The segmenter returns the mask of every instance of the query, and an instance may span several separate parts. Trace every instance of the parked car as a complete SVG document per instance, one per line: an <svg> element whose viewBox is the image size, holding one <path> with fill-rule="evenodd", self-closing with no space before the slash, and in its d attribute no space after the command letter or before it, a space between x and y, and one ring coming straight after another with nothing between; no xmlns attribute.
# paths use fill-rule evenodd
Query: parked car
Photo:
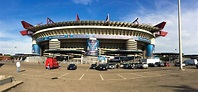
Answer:
<svg viewBox="0 0 198 92"><path fill-rule="evenodd" d="M126 69L134 69L134 64L123 64L123 68Z"/></svg>
<svg viewBox="0 0 198 92"><path fill-rule="evenodd" d="M174 66L179 67L180 66L180 62L175 62ZM186 66L185 63L182 63L182 66L185 67Z"/></svg>
<svg viewBox="0 0 198 92"><path fill-rule="evenodd" d="M74 64L70 64L67 66L67 70L76 70L77 68L78 67Z"/></svg>
<svg viewBox="0 0 198 92"><path fill-rule="evenodd" d="M165 61L164 66L169 67L170 65L170 63L166 62Z"/></svg>
<svg viewBox="0 0 198 92"><path fill-rule="evenodd" d="M108 64L108 69L115 69L116 68L116 64Z"/></svg>
<svg viewBox="0 0 198 92"><path fill-rule="evenodd" d="M140 63L139 62L135 63L132 63L134 69L147 69L148 68L148 64L144 62Z"/></svg>
<svg viewBox="0 0 198 92"><path fill-rule="evenodd" d="M164 67L164 63L160 62L156 62L155 65L159 67Z"/></svg>
<svg viewBox="0 0 198 92"><path fill-rule="evenodd" d="M99 64L96 69L99 70L106 70L107 72L108 69L107 64Z"/></svg>
<svg viewBox="0 0 198 92"><path fill-rule="evenodd" d="M133 65L131 66L133 69L137 69L141 67L141 64L137 62L131 64Z"/></svg>
<svg viewBox="0 0 198 92"><path fill-rule="evenodd" d="M57 62L56 58L50 57L49 56L46 60L45 65L46 69L50 69L48 70L52 69L60 67L59 66L58 62Z"/></svg>
<svg viewBox="0 0 198 92"><path fill-rule="evenodd" d="M148 63L148 66L151 67L156 67L156 64L152 63Z"/></svg>
<svg viewBox="0 0 198 92"><path fill-rule="evenodd" d="M197 69L198 68L198 64L196 64Z"/></svg>
<svg viewBox="0 0 198 92"><path fill-rule="evenodd" d="M184 62L186 66L190 66L188 65L193 66L197 64L197 60L196 59L192 59L190 60L185 60Z"/></svg>
<svg viewBox="0 0 198 92"><path fill-rule="evenodd" d="M97 65L98 64L91 64L90 69L96 69Z"/></svg>
<svg viewBox="0 0 198 92"><path fill-rule="evenodd" d="M140 68L145 69L149 68L148 67L148 64L146 63L141 63L140 66Z"/></svg>

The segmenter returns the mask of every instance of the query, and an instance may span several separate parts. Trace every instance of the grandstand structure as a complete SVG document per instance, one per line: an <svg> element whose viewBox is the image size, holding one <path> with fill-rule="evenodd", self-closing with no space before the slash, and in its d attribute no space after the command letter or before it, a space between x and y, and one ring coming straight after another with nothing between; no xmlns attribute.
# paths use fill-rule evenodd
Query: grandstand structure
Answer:
<svg viewBox="0 0 198 92"><path fill-rule="evenodd" d="M87 57L96 58L100 56L112 56L116 57L116 55L129 57L133 55L139 56L143 58L148 58L152 57L153 50L155 46L155 39L161 36L166 36L167 32L163 31L164 25L165 27L166 22L162 22L154 26L146 24L141 24L134 22L130 23L130 22L109 21L93 20L80 20L78 14L75 21L53 22L51 19L47 18L47 24L39 25L34 26L29 23L22 21L21 22L25 30L19 32L24 36L27 35L32 38L32 53L38 54L41 56L49 55L49 53L59 53L59 55L66 55L68 60L76 57L81 59L81 61Z"/></svg>

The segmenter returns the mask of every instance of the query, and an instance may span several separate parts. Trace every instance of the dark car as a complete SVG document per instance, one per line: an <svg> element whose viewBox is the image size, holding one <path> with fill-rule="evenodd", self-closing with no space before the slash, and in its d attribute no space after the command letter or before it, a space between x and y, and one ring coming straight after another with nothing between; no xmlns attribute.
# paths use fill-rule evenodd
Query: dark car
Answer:
<svg viewBox="0 0 198 92"><path fill-rule="evenodd" d="M74 64L69 64L67 68L67 70L76 70L77 68L78 67Z"/></svg>
<svg viewBox="0 0 198 92"><path fill-rule="evenodd" d="M97 65L98 64L91 64L90 69L96 69Z"/></svg>
<svg viewBox="0 0 198 92"><path fill-rule="evenodd" d="M198 64L196 64L197 69L198 68Z"/></svg>
<svg viewBox="0 0 198 92"><path fill-rule="evenodd" d="M159 67L164 67L164 63L160 62L156 62L155 65Z"/></svg>
<svg viewBox="0 0 198 92"><path fill-rule="evenodd" d="M186 66L192 66L196 65L194 60L185 60L184 62Z"/></svg>
<svg viewBox="0 0 198 92"><path fill-rule="evenodd" d="M126 69L134 69L135 64L123 64L123 68Z"/></svg>
<svg viewBox="0 0 198 92"><path fill-rule="evenodd" d="M176 67L180 67L180 62L175 62L174 66ZM185 67L186 66L185 63L182 63L182 66Z"/></svg>
<svg viewBox="0 0 198 92"><path fill-rule="evenodd" d="M157 65L153 63L148 63L148 66L151 67L156 67Z"/></svg>
<svg viewBox="0 0 198 92"><path fill-rule="evenodd" d="M109 70L106 68L108 68L106 64L99 64L96 69L99 70Z"/></svg>

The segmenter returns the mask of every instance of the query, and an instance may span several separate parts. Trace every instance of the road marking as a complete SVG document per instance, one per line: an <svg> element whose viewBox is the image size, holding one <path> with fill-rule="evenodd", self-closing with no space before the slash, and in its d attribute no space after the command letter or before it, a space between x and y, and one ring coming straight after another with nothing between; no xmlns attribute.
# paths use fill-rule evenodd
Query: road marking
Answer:
<svg viewBox="0 0 198 92"><path fill-rule="evenodd" d="M21 74L24 75L29 75L27 74Z"/></svg>
<svg viewBox="0 0 198 92"><path fill-rule="evenodd" d="M118 74L116 74L124 79L126 79L126 78Z"/></svg>
<svg viewBox="0 0 198 92"><path fill-rule="evenodd" d="M88 71L90 69L88 68L86 71Z"/></svg>
<svg viewBox="0 0 198 92"><path fill-rule="evenodd" d="M82 79L85 74L84 74L78 79L81 80Z"/></svg>
<svg viewBox="0 0 198 92"><path fill-rule="evenodd" d="M101 80L105 80L104 79L100 73Z"/></svg>
<svg viewBox="0 0 198 92"><path fill-rule="evenodd" d="M144 73L151 74L153 76L163 76L160 74L147 72L142 72Z"/></svg>
<svg viewBox="0 0 198 92"><path fill-rule="evenodd" d="M62 75L57 78L60 78L67 75L68 74L70 73L66 73Z"/></svg>
<svg viewBox="0 0 198 92"><path fill-rule="evenodd" d="M139 75L134 73L130 73L132 74L140 77L144 77L146 76Z"/></svg>

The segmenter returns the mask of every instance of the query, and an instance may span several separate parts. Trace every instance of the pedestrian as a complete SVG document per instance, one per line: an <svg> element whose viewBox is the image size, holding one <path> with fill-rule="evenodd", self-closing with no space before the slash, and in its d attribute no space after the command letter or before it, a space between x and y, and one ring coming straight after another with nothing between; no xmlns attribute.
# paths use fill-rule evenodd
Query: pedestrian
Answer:
<svg viewBox="0 0 198 92"><path fill-rule="evenodd" d="M20 62L18 61L16 62L17 72L20 72Z"/></svg>
<svg viewBox="0 0 198 92"><path fill-rule="evenodd" d="M50 69L50 63L48 61L48 65L47 66L49 71Z"/></svg>
<svg viewBox="0 0 198 92"><path fill-rule="evenodd" d="M116 64L116 68L119 68L119 66L120 65Z"/></svg>

